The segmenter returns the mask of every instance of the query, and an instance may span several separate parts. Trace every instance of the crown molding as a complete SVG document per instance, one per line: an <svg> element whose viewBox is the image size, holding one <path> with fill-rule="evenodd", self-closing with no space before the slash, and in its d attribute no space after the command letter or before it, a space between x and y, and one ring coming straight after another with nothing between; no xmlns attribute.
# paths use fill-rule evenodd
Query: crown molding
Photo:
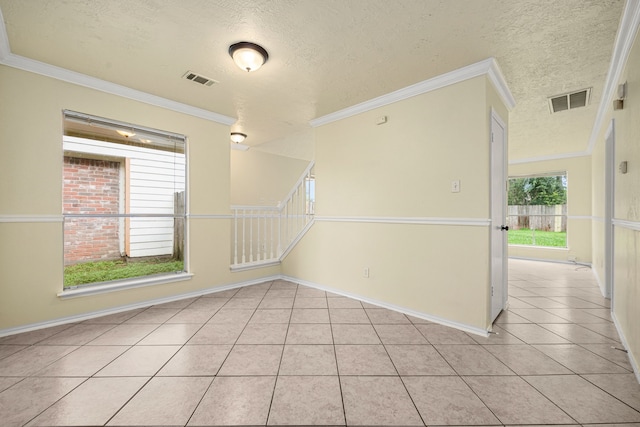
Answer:
<svg viewBox="0 0 640 427"><path fill-rule="evenodd" d="M398 90L320 117L309 122L312 127L317 127L362 113L403 100L483 75L487 75L501 97L506 106L511 110L515 105L515 100L511 94L503 75L494 58L489 58L479 62L435 77Z"/></svg>
<svg viewBox="0 0 640 427"><path fill-rule="evenodd" d="M558 154L537 157L512 160L508 162L509 165L513 165L539 162L556 160L573 158L589 156L591 154L585 151L586 152L578 152Z"/></svg>
<svg viewBox="0 0 640 427"><path fill-rule="evenodd" d="M0 60L1 64L81 86L166 109L196 117L229 126L236 122L235 118L223 115L137 90L80 73L10 53Z"/></svg>
<svg viewBox="0 0 640 427"><path fill-rule="evenodd" d="M507 85L506 80L495 58L490 58L490 64L487 74L505 105L510 112L516 105L516 101Z"/></svg>
<svg viewBox="0 0 640 427"><path fill-rule="evenodd" d="M0 9L0 64L30 72L103 92L181 113L229 126L235 123L238 119L154 95L66 69L11 53L4 19Z"/></svg>
<svg viewBox="0 0 640 427"><path fill-rule="evenodd" d="M611 60L604 87L602 98L601 98L593 128L590 137L587 149L588 154L592 153L601 129L604 123L607 113L611 108L611 102L616 91L618 83L626 64L637 33L640 26L640 0L627 0L616 37Z"/></svg>

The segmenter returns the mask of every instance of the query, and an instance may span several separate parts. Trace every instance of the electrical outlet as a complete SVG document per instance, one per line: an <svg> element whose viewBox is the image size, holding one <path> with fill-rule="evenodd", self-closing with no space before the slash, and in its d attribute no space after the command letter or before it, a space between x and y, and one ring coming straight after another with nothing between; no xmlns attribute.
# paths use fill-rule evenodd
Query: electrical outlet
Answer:
<svg viewBox="0 0 640 427"><path fill-rule="evenodd" d="M365 278L369 278L370 273L370 269L367 267L366 266L363 270L363 277Z"/></svg>

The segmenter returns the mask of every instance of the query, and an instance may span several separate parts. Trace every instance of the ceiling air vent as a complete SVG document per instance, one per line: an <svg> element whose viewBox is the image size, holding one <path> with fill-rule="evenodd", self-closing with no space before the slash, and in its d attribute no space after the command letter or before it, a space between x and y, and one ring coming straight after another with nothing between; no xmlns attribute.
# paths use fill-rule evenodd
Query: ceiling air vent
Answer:
<svg viewBox="0 0 640 427"><path fill-rule="evenodd" d="M216 83L219 83L214 80L204 76L200 74L197 74L191 71L187 71L182 77L186 79L200 84L206 86L211 86Z"/></svg>
<svg viewBox="0 0 640 427"><path fill-rule="evenodd" d="M556 113L562 111L569 110L585 106L589 103L591 87L589 88L549 98L549 105L551 113Z"/></svg>

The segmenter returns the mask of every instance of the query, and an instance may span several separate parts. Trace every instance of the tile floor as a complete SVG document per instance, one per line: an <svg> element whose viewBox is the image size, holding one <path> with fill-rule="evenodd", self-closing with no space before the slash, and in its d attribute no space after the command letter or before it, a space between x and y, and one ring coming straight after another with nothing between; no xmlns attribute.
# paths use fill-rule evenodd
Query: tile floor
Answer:
<svg viewBox="0 0 640 427"><path fill-rule="evenodd" d="M588 269L569 265L510 260L510 310L500 316L494 329L498 334L482 338L371 305L288 282L277 281L32 332L0 338L0 426L97 426L334 425L416 426L431 425L593 425L640 426L640 389L619 340L609 315L609 302L602 297Z"/></svg>

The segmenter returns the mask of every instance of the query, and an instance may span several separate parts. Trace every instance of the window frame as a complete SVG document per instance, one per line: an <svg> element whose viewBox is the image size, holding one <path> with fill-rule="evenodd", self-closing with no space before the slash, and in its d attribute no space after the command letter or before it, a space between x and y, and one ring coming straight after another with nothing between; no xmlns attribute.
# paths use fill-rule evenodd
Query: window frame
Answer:
<svg viewBox="0 0 640 427"><path fill-rule="evenodd" d="M117 214L106 214L68 213L65 208L65 194L62 195L62 218L63 246L65 242L64 232L66 221L72 218L119 218L119 223L123 223L129 219L139 217L156 217L178 219L182 219L182 244L183 248L182 257L183 266L182 271L173 271L129 278L81 284L63 287L62 291L57 294L59 298L70 298L87 295L93 295L125 289L142 287L188 280L194 275L189 272L188 238L189 198L189 167L188 154L189 146L187 136L175 133L145 127L68 110L63 110L63 119L64 127L62 142L62 157L72 156L79 151L65 149L65 144L70 138L91 140L103 143L113 143L116 150L117 141L103 140L97 132L93 139L90 134L82 136L70 135L67 129L67 120L85 122L91 125L98 123L101 132L104 128L112 130L123 129L139 132L142 136L149 135L155 135L160 139L152 141L152 146L146 146L137 142L132 144L125 142L122 149L126 151L125 147L139 146L159 151L166 151L180 154L184 157L183 177L179 175L174 175L174 188L181 188L175 183L184 180L184 211L180 213L128 213L119 205ZM79 152L82 158L97 160L115 161L113 156ZM122 168L127 160L133 157L123 157L120 163ZM163 145L162 138L170 142L163 148L157 148ZM126 183L119 182L120 187L127 187ZM119 194L121 200L129 195ZM120 177L127 172L121 170ZM126 254L121 250L120 255ZM65 170L63 165L63 176ZM63 190L65 185L63 181Z"/></svg>
<svg viewBox="0 0 640 427"><path fill-rule="evenodd" d="M554 177L564 177L565 187L565 201L564 205L566 206L565 213L561 214L533 214L527 213L527 217L536 216L549 217L547 216L561 217L565 225L565 246L550 246L535 244L531 244L509 243L507 238L507 242L509 246L528 248L560 250L569 250L569 235L568 231L569 227L568 203L569 199L568 195L569 191L569 180L567 171L554 171L552 172L547 172L519 175L509 175L507 179L509 184L508 188L509 190L511 181L515 179L537 178ZM507 214L506 223L510 225L510 231L514 230L511 226L511 217L518 217L524 215L514 214L509 214L509 210L507 210ZM507 197L507 206L543 206L545 205L509 205ZM532 231L535 233L535 229Z"/></svg>

